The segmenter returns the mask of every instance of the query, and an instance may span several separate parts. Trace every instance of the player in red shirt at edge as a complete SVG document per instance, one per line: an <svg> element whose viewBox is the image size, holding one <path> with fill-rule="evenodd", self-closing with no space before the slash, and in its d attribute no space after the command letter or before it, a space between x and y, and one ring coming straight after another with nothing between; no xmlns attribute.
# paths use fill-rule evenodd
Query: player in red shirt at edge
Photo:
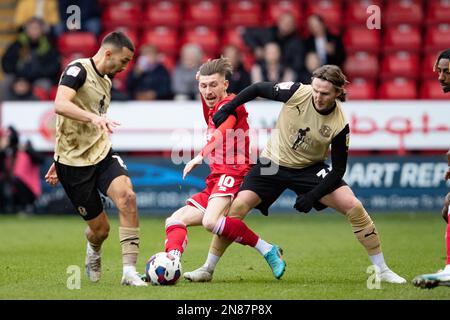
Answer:
<svg viewBox="0 0 450 320"><path fill-rule="evenodd" d="M285 263L282 258L280 248L276 245L269 244L249 229L243 221L237 218L226 217L234 196L237 194L244 177L251 167L249 156L248 115L244 105L238 107L235 114L217 128L213 124L212 117L219 108L231 100L235 96L227 94L228 82L225 76L233 71L230 63L225 57L205 62L200 68L197 77L203 108L205 120L208 126L207 133L208 143L197 156L186 164L183 173L183 179L208 156L211 173L206 179L206 188L200 192L187 199L186 205L174 212L166 221L165 229L166 233L165 251L176 257L180 258L187 244L187 227L201 225L206 229L214 234L228 238L236 242L253 247L265 258L277 279L281 278L285 268Z"/></svg>

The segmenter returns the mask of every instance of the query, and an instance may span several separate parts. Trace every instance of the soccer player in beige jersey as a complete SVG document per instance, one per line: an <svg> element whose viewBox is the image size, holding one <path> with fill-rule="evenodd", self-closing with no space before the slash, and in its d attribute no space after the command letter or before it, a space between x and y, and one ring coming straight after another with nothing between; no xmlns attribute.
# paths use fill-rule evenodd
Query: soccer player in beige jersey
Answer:
<svg viewBox="0 0 450 320"><path fill-rule="evenodd" d="M119 211L120 226L119 237L122 250L123 270L122 285L147 286L145 282L141 280L136 271L136 264L139 248L139 225L135 194L125 165L119 155L112 151L109 135L119 123L107 118L106 114L111 98L111 79L119 72L124 71L134 54L134 46L128 37L120 32L112 32L104 38L98 51L92 58L80 59L70 62L61 76L55 101L55 111L57 115L54 161L46 176L46 181L54 186L59 180L79 215L86 221L87 226L85 234L87 239L86 270L89 279L94 282L99 281L101 274L101 245L108 236L110 226L98 190L112 199Z"/></svg>
<svg viewBox="0 0 450 320"><path fill-rule="evenodd" d="M450 225L448 222L448 216L450 212L450 192L444 197L444 205L442 209L442 215L447 225L445 234L446 250L446 265L443 270L432 274L426 274L415 277L413 280L413 285L423 288L433 288L440 285L445 286L450 286ZM450 49L447 49L439 54L434 67L434 71L438 73L438 79L444 93L450 92ZM450 149L447 153L448 169L444 177L446 181L450 180Z"/></svg>
<svg viewBox="0 0 450 320"><path fill-rule="evenodd" d="M257 208L266 216L270 207L285 189L291 189L298 195L294 206L298 211L307 213L313 208L320 210L330 207L347 216L357 239L366 249L372 262L375 266L376 275L379 280L392 283L403 283L407 281L396 274L386 265L381 248L378 232L373 222L361 203L355 196L350 188L342 179L346 169L349 140L349 126L344 116L342 104L345 99L345 90L346 78L338 66L325 65L314 71L311 86L292 82L278 83L262 82L251 85L242 91L230 102L225 105L214 115L213 120L217 127L231 115L236 107L258 97L279 101L284 103L274 130L257 164L249 171L242 184L239 191L230 208L229 216L243 219L252 208ZM231 242L214 236L206 263L198 269L184 274L185 278L192 281L211 281L216 263ZM331 144L332 170L324 162Z"/></svg>

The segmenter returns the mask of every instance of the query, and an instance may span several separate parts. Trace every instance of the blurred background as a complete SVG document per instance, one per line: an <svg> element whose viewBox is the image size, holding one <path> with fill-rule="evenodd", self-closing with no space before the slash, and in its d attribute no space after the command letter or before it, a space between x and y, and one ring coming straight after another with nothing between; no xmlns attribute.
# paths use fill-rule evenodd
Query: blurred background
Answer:
<svg viewBox="0 0 450 320"><path fill-rule="evenodd" d="M94 55L105 33L122 29L136 45L135 57L127 69L114 78L109 117L123 124L111 137L114 149L122 154L133 181L140 211L145 214L168 214L182 205L189 195L202 189L208 166L201 166L186 180L180 179L184 164L205 144L204 125L195 77L199 66L208 59L223 55L232 61L234 71L230 79L230 92L237 93L252 83L262 81L298 81L310 84L312 71L323 64L341 65L350 82L345 109L351 130L349 164L345 178L368 209L377 211L438 212L448 188L443 179L447 166L445 154L450 146L450 96L443 93L433 67L439 52L450 47L450 0L296 0L135 0L131 1L105 0L68 1L62 0L0 0L0 54L1 58L0 87L0 213L57 214L74 213L61 187L51 188L44 183L43 177L52 160L55 120L52 104L62 70L71 60ZM280 103L254 101L248 104L255 157L265 144L281 107ZM294 194L287 191L274 205L273 212L293 212Z"/></svg>

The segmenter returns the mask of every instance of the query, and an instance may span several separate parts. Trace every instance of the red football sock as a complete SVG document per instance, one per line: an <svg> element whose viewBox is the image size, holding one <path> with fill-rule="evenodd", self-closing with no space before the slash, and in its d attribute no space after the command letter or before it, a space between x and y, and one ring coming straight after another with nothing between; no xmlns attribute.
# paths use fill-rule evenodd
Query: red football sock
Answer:
<svg viewBox="0 0 450 320"><path fill-rule="evenodd" d="M445 235L446 241L447 259L446 264L449 265L450 265L450 223L447 223L446 233Z"/></svg>
<svg viewBox="0 0 450 320"><path fill-rule="evenodd" d="M183 225L175 224L177 225L171 225L166 228L166 232L165 251L168 252L172 250L177 250L183 253L188 241L187 234L187 230L185 226Z"/></svg>
<svg viewBox="0 0 450 320"><path fill-rule="evenodd" d="M223 230L218 229L219 234L227 238L239 243L253 247L255 247L259 237L249 228L246 225L243 221L237 218L225 217L224 219Z"/></svg>

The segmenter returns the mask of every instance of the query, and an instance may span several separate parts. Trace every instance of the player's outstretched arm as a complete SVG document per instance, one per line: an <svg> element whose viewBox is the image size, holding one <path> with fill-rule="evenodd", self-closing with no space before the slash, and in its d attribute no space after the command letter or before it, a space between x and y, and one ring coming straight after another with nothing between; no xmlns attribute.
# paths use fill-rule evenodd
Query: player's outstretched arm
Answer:
<svg viewBox="0 0 450 320"><path fill-rule="evenodd" d="M45 176L45 181L53 187L56 186L59 180L58 179L56 171L55 163L52 163L52 164L47 172Z"/></svg>
<svg viewBox="0 0 450 320"><path fill-rule="evenodd" d="M233 100L221 107L217 113L213 116L213 120L216 127L218 127L226 120L229 115L234 113L236 108L241 105L253 100L259 97L281 102L287 102L301 85L300 83L288 82L281 83L269 82L259 82L249 86L236 95Z"/></svg>
<svg viewBox="0 0 450 320"><path fill-rule="evenodd" d="M201 164L203 160L203 156L200 154L199 154L187 163L183 171L183 181L187 175L194 169L199 165Z"/></svg>
<svg viewBox="0 0 450 320"><path fill-rule="evenodd" d="M91 123L104 130L112 134L112 129L121 124L117 122L109 119L84 110L80 108L71 101L76 96L76 91L73 89L64 85L60 85L58 88L57 93L55 100L55 112L59 115L61 115L74 120Z"/></svg>

